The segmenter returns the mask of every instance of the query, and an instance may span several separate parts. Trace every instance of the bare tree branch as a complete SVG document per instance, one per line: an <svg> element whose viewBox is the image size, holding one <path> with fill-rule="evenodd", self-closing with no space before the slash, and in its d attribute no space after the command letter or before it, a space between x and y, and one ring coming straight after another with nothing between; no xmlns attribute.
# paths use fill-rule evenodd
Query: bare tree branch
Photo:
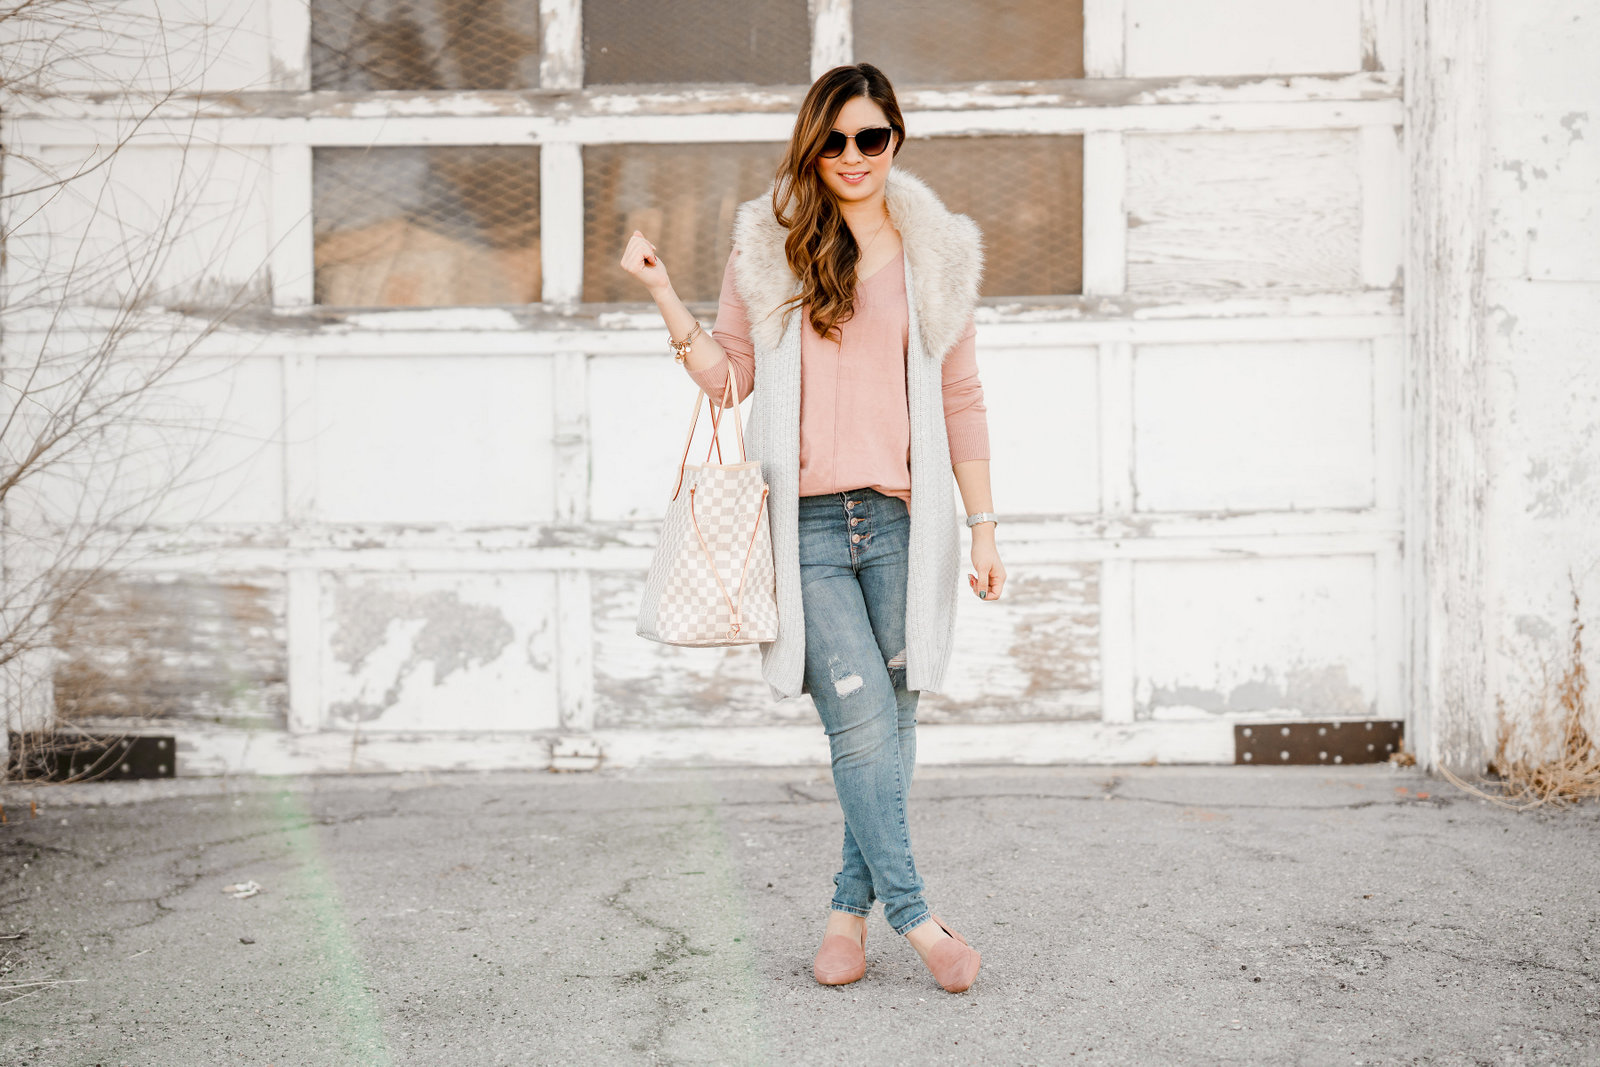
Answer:
<svg viewBox="0 0 1600 1067"><path fill-rule="evenodd" d="M219 466L207 453L224 430L212 413L180 414L183 374L211 336L260 293L261 262L231 280L219 271L233 256L239 205L220 211L202 202L217 162L233 150L199 141L194 113L174 132L169 110L199 86L204 70L178 69L174 53L189 47L196 69L227 35L205 22L174 22L156 6L148 17L89 0L0 0L0 112L14 101L70 95L89 71L93 89L129 104L108 141L64 163L44 150L26 158L7 145L0 197L0 456L0 665L27 687L47 683L64 624L95 590L149 558L154 533L206 521L208 509L187 505L177 514L170 505L181 494L210 490ZM146 197L136 191L151 180L147 164L127 151L155 121L178 140L173 186ZM105 70L127 68L126 85L107 85ZM18 722L16 707L6 707L7 724Z"/></svg>

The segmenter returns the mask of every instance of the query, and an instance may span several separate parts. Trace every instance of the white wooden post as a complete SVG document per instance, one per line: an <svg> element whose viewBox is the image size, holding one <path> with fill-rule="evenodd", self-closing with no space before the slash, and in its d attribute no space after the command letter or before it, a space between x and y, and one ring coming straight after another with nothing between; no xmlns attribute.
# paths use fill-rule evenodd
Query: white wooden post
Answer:
<svg viewBox="0 0 1600 1067"><path fill-rule="evenodd" d="M1361 20L1362 34L1363 71L1400 71L1405 47L1404 9L1408 0L1362 0Z"/></svg>
<svg viewBox="0 0 1600 1067"><path fill-rule="evenodd" d="M308 528L315 520L316 480L316 356L293 347L283 356L283 394L284 516L290 548L285 576L286 673L288 689L287 727L291 734L313 733L322 726L320 571L310 563L312 538ZM276 311L295 313L314 303L314 247L312 205L312 146L304 139L271 146L271 200L269 269L272 305ZM280 90L303 91L310 90L310 13L306 0L270 0L269 23L275 79Z"/></svg>
<svg viewBox="0 0 1600 1067"><path fill-rule="evenodd" d="M583 166L581 145L568 140L543 143L540 148L541 250L542 294L546 304L569 306L581 301L584 268L583 195Z"/></svg>
<svg viewBox="0 0 1600 1067"><path fill-rule="evenodd" d="M288 727L291 733L311 733L321 728L322 720L320 679L322 635L320 571L313 562L315 544L317 457L316 355L302 350L288 352L283 361L284 426L284 515L290 549L286 557L285 623L287 634Z"/></svg>
<svg viewBox="0 0 1600 1067"><path fill-rule="evenodd" d="M273 73L274 88L285 91L305 91L311 88L309 55L310 33L310 5L308 0L268 0L268 31L270 35L270 51Z"/></svg>
<svg viewBox="0 0 1600 1067"><path fill-rule="evenodd" d="M557 524L577 526L589 522L589 479L588 358L584 353L566 352L555 355L554 426L555 440L554 517ZM591 571L586 568L564 568L557 572L558 611L558 685L561 730L588 734L594 727L594 676Z"/></svg>
<svg viewBox="0 0 1600 1067"><path fill-rule="evenodd" d="M1084 34L1083 55L1085 75L1091 78L1119 78L1125 75L1125 0L1084 0L1083 7Z"/></svg>
<svg viewBox="0 0 1600 1067"><path fill-rule="evenodd" d="M1100 513L1104 517L1128 518L1134 510L1134 478L1133 345L1123 341L1110 341L1099 344L1097 369L1099 428ZM1099 602L1101 616L1100 669L1102 720L1108 723L1131 723L1134 718L1135 665L1133 661L1134 630L1132 558L1113 549L1100 561Z"/></svg>
<svg viewBox="0 0 1600 1067"><path fill-rule="evenodd" d="M1126 288L1125 134L1118 129L1084 133L1082 290L1085 296L1121 295ZM1101 516L1128 516L1134 508L1133 461L1133 350L1126 341L1107 341L1098 345L1097 380L1098 385L1100 508ZM1099 579L1101 718L1108 725L1133 722L1135 682L1132 559L1113 550L1101 559ZM1124 0L1084 0L1084 70L1087 77L1116 78L1124 74Z"/></svg>
<svg viewBox="0 0 1600 1067"><path fill-rule="evenodd" d="M540 87L547 89L578 89L582 87L584 70L582 40L582 0L540 0L541 40Z"/></svg>
<svg viewBox="0 0 1600 1067"><path fill-rule="evenodd" d="M268 262L273 308L299 311L314 302L314 244L312 206L312 146L303 144L276 144L269 149L272 171L270 175L270 244Z"/></svg>
<svg viewBox="0 0 1600 1067"><path fill-rule="evenodd" d="M1408 617L1410 621L1409 731L1420 763L1481 772L1488 742L1481 719L1488 705L1484 531L1488 468L1484 454L1490 423L1482 308L1487 158L1486 0L1415 0L1407 6L1405 63L1409 187L1405 287L1409 371L1406 395L1410 433L1406 520Z"/></svg>
<svg viewBox="0 0 1600 1067"><path fill-rule="evenodd" d="M810 11L812 22L811 76L814 80L833 67L853 63L852 0L811 0Z"/></svg>
<svg viewBox="0 0 1600 1067"><path fill-rule="evenodd" d="M1362 188L1361 273L1362 285L1367 288L1397 288L1401 287L1404 261L1405 161L1404 138L1400 127L1389 124L1373 124L1360 127L1360 168Z"/></svg>
<svg viewBox="0 0 1600 1067"><path fill-rule="evenodd" d="M1084 134L1082 292L1087 296L1120 295L1126 290L1127 233L1125 202L1126 170L1124 135L1121 131L1098 131Z"/></svg>
<svg viewBox="0 0 1600 1067"><path fill-rule="evenodd" d="M578 142L543 139L541 146L541 238L542 300L568 307L581 301L584 263L582 146ZM558 525L587 523L589 515L588 488L589 455L587 354L563 351L554 355L554 519ZM556 572L559 724L564 734L590 735L594 727L593 628L590 571L567 567ZM580 90L583 83L582 0L541 0L542 39L541 87ZM563 736L552 742L551 765L558 769L588 769L599 764L600 750L591 736Z"/></svg>

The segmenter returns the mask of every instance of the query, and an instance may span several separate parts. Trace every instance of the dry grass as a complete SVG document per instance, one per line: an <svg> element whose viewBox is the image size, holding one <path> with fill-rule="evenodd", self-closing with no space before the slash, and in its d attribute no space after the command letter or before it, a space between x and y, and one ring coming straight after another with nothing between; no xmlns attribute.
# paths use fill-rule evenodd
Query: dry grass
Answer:
<svg viewBox="0 0 1600 1067"><path fill-rule="evenodd" d="M1496 804L1516 810L1565 805L1600 796L1600 748L1585 722L1593 713L1589 707L1587 671L1584 662L1580 602L1575 583L1572 594L1573 615L1566 663L1555 673L1548 662L1541 663L1542 678L1535 705L1525 718L1509 715L1503 698L1497 698L1497 739L1495 753L1487 768L1490 777L1470 784L1441 766L1439 771L1459 788Z"/></svg>
<svg viewBox="0 0 1600 1067"><path fill-rule="evenodd" d="M122 745L134 743L134 735L124 731L74 729L69 731L11 732L11 746L3 780L9 783L50 784L67 784L108 780L115 772L122 761Z"/></svg>

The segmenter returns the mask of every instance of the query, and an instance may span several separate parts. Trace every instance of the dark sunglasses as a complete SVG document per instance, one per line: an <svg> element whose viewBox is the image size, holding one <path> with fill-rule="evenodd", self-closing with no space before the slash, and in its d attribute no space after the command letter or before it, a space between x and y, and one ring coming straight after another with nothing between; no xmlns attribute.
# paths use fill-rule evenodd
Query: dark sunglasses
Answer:
<svg viewBox="0 0 1600 1067"><path fill-rule="evenodd" d="M821 157L832 158L839 156L844 150L848 141L853 139L860 152L866 156L878 156L889 146L893 136L893 130L889 127L871 127L859 130L853 135L847 135L838 130L831 130L824 142L820 152Z"/></svg>

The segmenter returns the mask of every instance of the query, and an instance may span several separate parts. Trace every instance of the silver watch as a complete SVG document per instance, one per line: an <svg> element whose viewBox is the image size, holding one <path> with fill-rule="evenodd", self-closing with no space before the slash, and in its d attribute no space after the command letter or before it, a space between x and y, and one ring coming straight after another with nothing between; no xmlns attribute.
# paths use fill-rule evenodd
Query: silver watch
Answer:
<svg viewBox="0 0 1600 1067"><path fill-rule="evenodd" d="M998 524L997 515L992 512L979 512L967 516L966 520L966 524L969 528L981 522L993 522Z"/></svg>

